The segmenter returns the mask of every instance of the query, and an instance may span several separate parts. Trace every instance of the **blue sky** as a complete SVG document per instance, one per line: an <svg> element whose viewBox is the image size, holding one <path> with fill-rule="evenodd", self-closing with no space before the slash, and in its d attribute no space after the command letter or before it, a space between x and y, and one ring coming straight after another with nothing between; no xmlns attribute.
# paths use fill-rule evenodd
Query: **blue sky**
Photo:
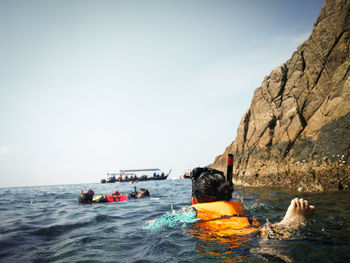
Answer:
<svg viewBox="0 0 350 263"><path fill-rule="evenodd" d="M107 173L125 169L150 168L173 169L171 177L177 178L187 169L209 164L234 140L240 119L250 104L254 91L272 70L289 59L298 46L310 35L313 24L324 2L319 0L289 1L285 0L227 1L220 0L96 1L34 1L0 0L0 165L1 187L99 182Z"/></svg>

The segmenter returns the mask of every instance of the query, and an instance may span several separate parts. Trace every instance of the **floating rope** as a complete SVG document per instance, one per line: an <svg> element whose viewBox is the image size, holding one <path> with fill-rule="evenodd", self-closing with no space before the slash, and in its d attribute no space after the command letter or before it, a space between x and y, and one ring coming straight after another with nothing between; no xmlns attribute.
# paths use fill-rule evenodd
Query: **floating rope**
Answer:
<svg viewBox="0 0 350 263"><path fill-rule="evenodd" d="M166 214L162 216L154 222L149 223L145 226L141 228L145 229L150 230L152 231L167 227L173 228L179 226L180 224L183 229L186 225L186 223L194 223L200 220L200 218L196 218L196 213L194 209L190 209L186 211L181 211L177 212L173 210L173 212L171 213L166 213Z"/></svg>

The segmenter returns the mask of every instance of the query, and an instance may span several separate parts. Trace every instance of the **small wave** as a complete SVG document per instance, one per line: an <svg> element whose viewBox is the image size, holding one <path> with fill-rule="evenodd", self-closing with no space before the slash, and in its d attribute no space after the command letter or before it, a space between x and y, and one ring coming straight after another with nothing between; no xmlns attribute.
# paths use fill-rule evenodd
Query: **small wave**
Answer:
<svg viewBox="0 0 350 263"><path fill-rule="evenodd" d="M63 260L68 258L72 258L76 253L75 249L68 249L70 250L66 250L60 253L58 253L52 257L51 256L50 261L58 261Z"/></svg>
<svg viewBox="0 0 350 263"><path fill-rule="evenodd" d="M111 217L107 215L97 215L93 220L93 221L98 222L106 222L111 221Z"/></svg>
<svg viewBox="0 0 350 263"><path fill-rule="evenodd" d="M64 225L54 225L52 226L39 229L34 232L35 235L44 236L49 236L51 237L63 234L64 233L68 232L77 228L83 227L88 225L88 222L83 222L85 223L68 224Z"/></svg>

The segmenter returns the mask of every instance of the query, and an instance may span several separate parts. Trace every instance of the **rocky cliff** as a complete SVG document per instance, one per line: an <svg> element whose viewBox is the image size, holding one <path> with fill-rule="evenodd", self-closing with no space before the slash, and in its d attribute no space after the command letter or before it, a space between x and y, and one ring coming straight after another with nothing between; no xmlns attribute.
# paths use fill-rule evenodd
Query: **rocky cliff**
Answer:
<svg viewBox="0 0 350 263"><path fill-rule="evenodd" d="M211 167L225 171L227 154L231 152L234 156L234 183L243 185L287 187L307 191L326 191L350 188L350 40L350 0L327 0L322 9L315 23L309 39L300 45L297 50L287 62L274 70L262 81L262 86L256 89L250 106L242 118L239 125L236 138L232 144L228 146L223 154L217 157Z"/></svg>

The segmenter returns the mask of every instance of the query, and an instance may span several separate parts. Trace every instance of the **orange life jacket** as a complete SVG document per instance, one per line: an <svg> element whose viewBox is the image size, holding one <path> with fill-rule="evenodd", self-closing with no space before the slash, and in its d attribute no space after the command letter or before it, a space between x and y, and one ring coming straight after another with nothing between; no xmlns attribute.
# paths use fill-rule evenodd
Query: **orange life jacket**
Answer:
<svg viewBox="0 0 350 263"><path fill-rule="evenodd" d="M219 236L247 235L254 232L258 231L259 222L254 218L249 218L244 215L244 208L239 202L235 201L217 201L215 202L203 203L199 203L192 206L196 211L196 216L202 219L194 224L202 230L202 231Z"/></svg>

